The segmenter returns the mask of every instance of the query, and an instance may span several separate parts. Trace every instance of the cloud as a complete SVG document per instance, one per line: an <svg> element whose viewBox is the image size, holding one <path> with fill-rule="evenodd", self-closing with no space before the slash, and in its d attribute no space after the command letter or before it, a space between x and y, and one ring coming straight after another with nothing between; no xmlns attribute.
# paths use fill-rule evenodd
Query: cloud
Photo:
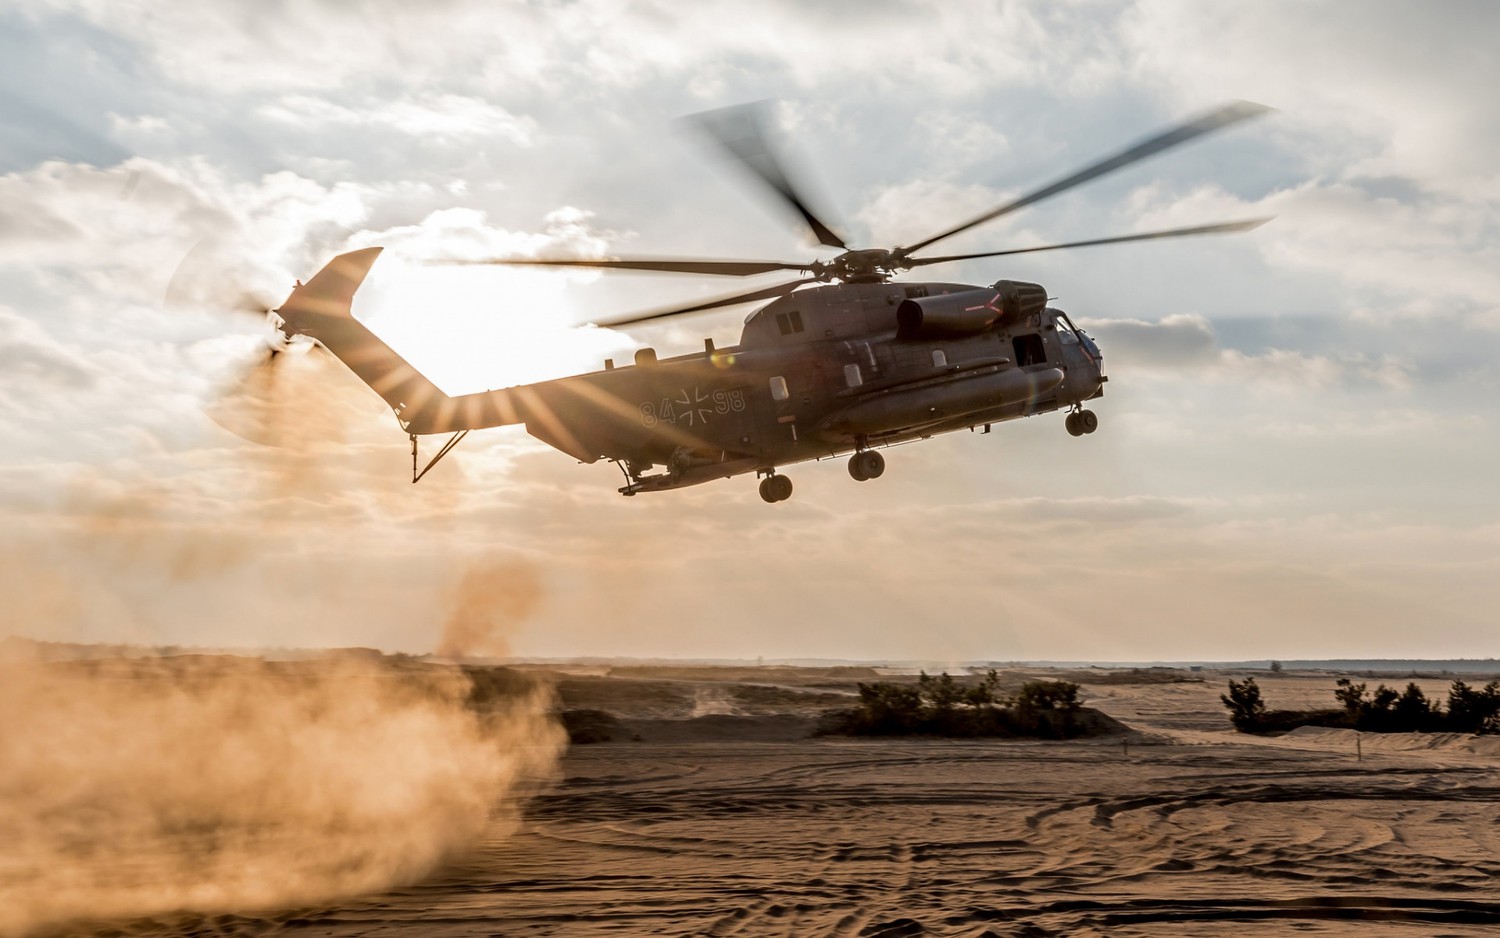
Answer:
<svg viewBox="0 0 1500 938"><path fill-rule="evenodd" d="M1360 176L1343 180L1309 180L1248 202L1217 187L1201 187L1182 194L1160 184L1136 189L1129 201L1145 227L1169 227L1206 219L1275 216L1273 221L1245 238L1274 270L1308 271L1336 278L1348 292L1344 303L1351 308L1381 308L1386 316L1427 317L1449 310L1471 315L1492 326L1500 321L1500 236L1492 222L1500 202L1473 198L1454 199L1434 192L1407 193L1398 199Z"/></svg>
<svg viewBox="0 0 1500 938"><path fill-rule="evenodd" d="M1085 328L1097 338L1111 363L1116 359L1144 367L1177 366L1214 362L1219 356L1218 340L1208 319L1196 314L1175 314L1154 322L1132 319L1085 320Z"/></svg>
<svg viewBox="0 0 1500 938"><path fill-rule="evenodd" d="M980 96L997 87L1040 87L1077 97L1107 92L1125 68L1125 55L1111 32L1119 12L1095 3L1038 5L1020 0L997 0L977 8L949 9L904 0L874 4L829 3L812 9L791 0L762 3L751 15L734 0L718 0L686 6L664 0L594 0L537 7L454 0L417 9L386 0L354 7L328 0L250 10L229 0L209 0L190 8L163 10L142 0L50 0L29 10L31 19L79 20L132 46L160 77L187 88L210 87L227 94L292 92L330 94L373 86L441 87L536 101L572 98L593 111L615 91L648 91L663 98L711 103L725 95L744 100L768 88L879 95L882 101L932 99L918 89L942 89L944 96Z"/></svg>
<svg viewBox="0 0 1500 938"><path fill-rule="evenodd" d="M97 278L92 286L114 299L156 305L175 266L192 246L208 236L235 244L245 257L259 258L264 264L286 263L306 252L310 234L358 223L366 214L366 201L375 201L379 190L350 184L323 186L290 173L274 173L250 183L233 179L200 160L172 166L141 158L105 168L53 161L26 171L0 175L0 202L19 223L8 226L0 247L0 266L28 271L69 268Z"/></svg>
<svg viewBox="0 0 1500 938"><path fill-rule="evenodd" d="M1110 367L1133 375L1143 371L1185 372L1193 380L1238 384L1293 393L1323 390L1352 383L1396 391L1410 390L1413 383L1413 365L1394 355L1367 356L1358 353L1318 354L1296 349L1272 348L1251 353L1221 346L1210 321L1198 314L1175 314L1154 322L1135 319L1085 320L1086 329L1097 337Z"/></svg>
<svg viewBox="0 0 1500 938"><path fill-rule="evenodd" d="M8 406L17 406L23 395L11 396L11 392L19 391L28 398L42 385L65 389L78 389L90 387L96 378L94 369L75 354L49 337L37 326L6 307L0 305L0 395L6 395Z"/></svg>
<svg viewBox="0 0 1500 938"><path fill-rule="evenodd" d="M1372 386L1389 391L1405 391L1411 388L1411 367L1397 357L1388 355L1372 360L1360 355L1342 356L1310 355L1299 351L1274 349L1258 355L1249 355L1231 350L1225 351L1212 377L1221 381L1238 381L1288 393L1301 393L1331 389L1354 384Z"/></svg>
<svg viewBox="0 0 1500 938"><path fill-rule="evenodd" d="M941 180L922 178L876 188L870 193L855 217L871 231L878 244L891 247L929 237L1003 203L1005 194L982 185L955 183ZM1004 238L1008 241L1017 237L1014 233L1005 234L1006 227L998 223L984 230L990 239ZM925 252L931 255L946 250L945 246Z"/></svg>
<svg viewBox="0 0 1500 938"><path fill-rule="evenodd" d="M565 206L549 213L544 219L544 229L540 232L515 231L492 225L483 211L460 207L441 209L432 212L416 224L395 226L375 231L361 231L352 238L355 242L383 246L393 253L418 261L463 261L480 262L493 259L555 257L605 257L611 233L596 231L590 227L591 212ZM557 271L561 275L592 280L598 277L597 271Z"/></svg>
<svg viewBox="0 0 1500 938"><path fill-rule="evenodd" d="M1480 3L1425 10L1401 2L1333 3L1313 7L1284 1L1229 7L1176 0L1134 3L1121 21L1121 36L1136 68L1178 100L1208 96L1247 97L1283 108L1281 119L1314 144L1303 151L1319 159L1316 170L1372 176L1395 175L1413 179L1424 187L1461 197L1500 198L1500 186L1488 156L1500 142L1500 126L1486 97L1471 92L1500 84L1500 64L1492 57L1454 53L1471 47L1474 36L1500 29L1500 10Z"/></svg>
<svg viewBox="0 0 1500 938"><path fill-rule="evenodd" d="M391 130L412 137L418 142L460 143L487 137L501 138L522 146L531 145L536 132L536 121L528 117L517 117L502 108L477 98L453 94L427 94L391 100L369 99L357 105L342 104L309 95L287 95L259 108L259 113L271 120L307 128L353 128L368 127Z"/></svg>

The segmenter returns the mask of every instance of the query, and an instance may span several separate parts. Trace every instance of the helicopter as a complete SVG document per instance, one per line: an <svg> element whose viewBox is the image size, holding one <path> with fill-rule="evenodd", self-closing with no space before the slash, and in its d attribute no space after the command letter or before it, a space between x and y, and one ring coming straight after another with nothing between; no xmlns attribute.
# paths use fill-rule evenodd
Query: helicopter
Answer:
<svg viewBox="0 0 1500 938"><path fill-rule="evenodd" d="M281 341L304 337L327 349L385 401L410 439L415 483L473 430L520 423L531 436L584 463L613 462L624 475L623 496L663 491L754 473L762 500L774 504L792 496L793 482L779 470L790 464L847 457L848 473L859 483L881 478L889 446L1061 410L1067 432L1078 438L1095 432L1099 416L1084 404L1102 398L1106 381L1101 347L1063 311L1049 306L1048 291L1039 284L1002 278L989 285L893 280L898 273L943 263L1090 246L1253 230L1268 217L1038 246L949 255L918 253L943 240L1204 135L1227 128L1271 109L1239 100L1212 110L930 237L899 248L852 248L808 206L773 147L762 107L748 104L696 116L709 138L798 215L819 244L842 251L830 259L796 262L660 257L616 258L496 258L461 262L736 276L795 270L804 276L773 286L671 309L595 320L599 326L627 326L734 305L770 300L747 315L738 345L720 348L707 338L701 351L661 358L650 346L635 351L633 363L521 386L450 397L350 314L353 297L383 249L375 246L339 255L271 312ZM425 467L419 465L418 439L436 433L448 436Z"/></svg>

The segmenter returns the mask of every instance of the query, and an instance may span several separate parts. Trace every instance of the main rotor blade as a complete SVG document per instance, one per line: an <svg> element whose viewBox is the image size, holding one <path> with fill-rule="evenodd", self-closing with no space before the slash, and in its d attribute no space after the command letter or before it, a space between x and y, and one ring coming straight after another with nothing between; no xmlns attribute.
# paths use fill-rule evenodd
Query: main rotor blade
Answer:
<svg viewBox="0 0 1500 938"><path fill-rule="evenodd" d="M810 270L813 265L763 261L735 261L708 259L670 258L574 259L496 258L492 259L442 261L446 263L462 265L499 265L571 267L670 272L731 276L744 276L782 270Z"/></svg>
<svg viewBox="0 0 1500 938"><path fill-rule="evenodd" d="M1272 108L1246 101L1234 101L1202 116L1191 120L1065 177L953 228L902 249L903 253L915 252L931 244L1120 169L1197 138L1267 112Z"/></svg>
<svg viewBox="0 0 1500 938"><path fill-rule="evenodd" d="M721 298L688 306L654 311L614 318L593 320L594 324L607 327L630 325L685 314L783 296L806 284L818 282L818 278L806 278L755 291Z"/></svg>
<svg viewBox="0 0 1500 938"><path fill-rule="evenodd" d="M1209 234L1239 232L1252 230L1272 220L1273 215L1254 219L1150 232L1082 241L996 251L936 257L909 258L901 263L908 268L971 259L1003 256L1089 246Z"/></svg>
<svg viewBox="0 0 1500 938"><path fill-rule="evenodd" d="M821 244L847 250L845 241L814 214L787 175L783 161L776 153L765 130L763 115L766 107L762 104L747 104L699 113L686 118L706 133L722 148L774 191L800 215Z"/></svg>

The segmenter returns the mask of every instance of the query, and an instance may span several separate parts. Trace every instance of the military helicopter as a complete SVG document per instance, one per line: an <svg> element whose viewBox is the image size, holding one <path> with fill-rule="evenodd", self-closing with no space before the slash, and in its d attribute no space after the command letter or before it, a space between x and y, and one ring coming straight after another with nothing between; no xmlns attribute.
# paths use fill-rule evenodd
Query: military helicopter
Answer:
<svg viewBox="0 0 1500 938"><path fill-rule="evenodd" d="M848 456L848 472L855 481L877 480L885 470L884 447L1053 411L1066 411L1064 426L1074 437L1094 433L1099 417L1083 404L1101 397L1106 379L1100 346L1062 311L1048 306L1048 292L1040 284L1002 279L986 286L959 283L894 281L899 272L948 262L1099 245L1251 230L1270 219L1261 218L1039 246L940 256L918 253L942 240L1268 110L1250 102L1233 101L935 235L903 247L853 249L808 207L773 148L761 107L751 105L711 112L696 119L709 137L800 216L820 244L843 251L827 261L787 262L654 257L583 259L494 258L483 263L741 276L784 270L804 273L798 280L677 308L595 321L602 326L622 326L770 299L746 318L739 344L659 358L653 348L639 348L631 366L605 361L602 370L538 383L449 397L350 314L352 298L382 250L376 246L338 256L272 312L282 339L307 336L333 353L389 405L411 442L415 483L472 430L518 423L539 440L587 464L606 459L621 468L624 496L674 489L754 472L766 503L786 501L793 482L778 470L789 464ZM419 469L418 437L451 434L425 466Z"/></svg>

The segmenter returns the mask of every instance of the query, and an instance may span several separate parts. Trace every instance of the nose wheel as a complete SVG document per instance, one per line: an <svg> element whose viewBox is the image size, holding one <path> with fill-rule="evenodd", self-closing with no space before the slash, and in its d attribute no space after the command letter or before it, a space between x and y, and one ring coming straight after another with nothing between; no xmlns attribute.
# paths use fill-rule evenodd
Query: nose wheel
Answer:
<svg viewBox="0 0 1500 938"><path fill-rule="evenodd" d="M881 453L871 450L865 450L856 453L850 458L848 466L849 472L852 478L857 481L862 482L878 478L883 474L885 467L885 461Z"/></svg>
<svg viewBox="0 0 1500 938"><path fill-rule="evenodd" d="M759 493L762 499L768 503L773 503L786 500L792 495L793 485L790 479L783 475L770 475L761 480L759 487Z"/></svg>
<svg viewBox="0 0 1500 938"><path fill-rule="evenodd" d="M1068 433L1076 437L1092 433L1098 428L1098 416L1091 410L1084 409L1069 414L1064 422Z"/></svg>

